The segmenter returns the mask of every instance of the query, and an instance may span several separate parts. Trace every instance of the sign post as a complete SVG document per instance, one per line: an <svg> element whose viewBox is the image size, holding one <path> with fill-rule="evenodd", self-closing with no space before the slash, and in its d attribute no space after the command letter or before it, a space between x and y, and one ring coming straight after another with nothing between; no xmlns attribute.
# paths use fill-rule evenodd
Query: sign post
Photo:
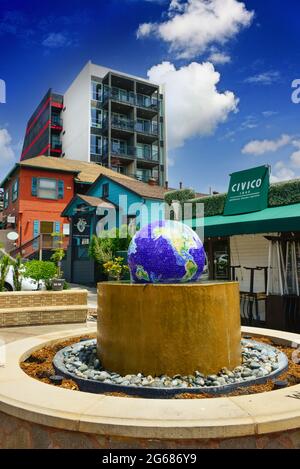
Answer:
<svg viewBox="0 0 300 469"><path fill-rule="evenodd" d="M268 204L269 178L270 173L269 166L262 166L238 172L231 174L230 184L224 210L224 215L234 215L259 211L267 208Z"/></svg>

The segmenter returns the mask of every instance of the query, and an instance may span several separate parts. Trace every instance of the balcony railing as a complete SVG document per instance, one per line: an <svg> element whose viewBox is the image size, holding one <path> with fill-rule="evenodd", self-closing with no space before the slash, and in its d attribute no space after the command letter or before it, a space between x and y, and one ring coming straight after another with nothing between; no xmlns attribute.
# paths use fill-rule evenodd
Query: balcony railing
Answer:
<svg viewBox="0 0 300 469"><path fill-rule="evenodd" d="M137 122L135 126L136 132L143 133L151 135L158 135L158 125L155 123L141 123Z"/></svg>
<svg viewBox="0 0 300 469"><path fill-rule="evenodd" d="M91 127L96 128L102 128L102 121L97 120L93 120L92 118L91 123Z"/></svg>
<svg viewBox="0 0 300 469"><path fill-rule="evenodd" d="M112 144L111 149L111 155L127 157L135 157L135 148L132 146L127 146L125 147L117 145ZM108 153L108 147L106 144L103 149L103 154L106 156Z"/></svg>
<svg viewBox="0 0 300 469"><path fill-rule="evenodd" d="M150 96L140 95L142 94L136 94L131 91L124 90L117 88L112 88L104 90L103 99L104 103L109 99L134 106L140 107L145 109L149 109L153 110L158 111L159 107L159 100Z"/></svg>
<svg viewBox="0 0 300 469"><path fill-rule="evenodd" d="M112 145L111 152L112 155L118 155L126 157L134 157L135 155L135 148L132 146L123 147L117 146Z"/></svg>
<svg viewBox="0 0 300 469"><path fill-rule="evenodd" d="M137 154L137 158L140 159L151 161L158 161L158 152L151 152L151 150L147 151L144 150L143 152L138 151Z"/></svg>
<svg viewBox="0 0 300 469"><path fill-rule="evenodd" d="M136 106L148 109L158 110L158 107L159 103L158 99L150 97L145 97L147 96L137 94L136 97Z"/></svg>
<svg viewBox="0 0 300 469"><path fill-rule="evenodd" d="M129 119L124 119L112 118L111 123L112 127L116 128L121 130L134 131L134 121Z"/></svg>
<svg viewBox="0 0 300 469"><path fill-rule="evenodd" d="M114 100L123 103L133 105L135 104L135 97L133 92L129 92L116 88L112 88L110 91L109 96Z"/></svg>

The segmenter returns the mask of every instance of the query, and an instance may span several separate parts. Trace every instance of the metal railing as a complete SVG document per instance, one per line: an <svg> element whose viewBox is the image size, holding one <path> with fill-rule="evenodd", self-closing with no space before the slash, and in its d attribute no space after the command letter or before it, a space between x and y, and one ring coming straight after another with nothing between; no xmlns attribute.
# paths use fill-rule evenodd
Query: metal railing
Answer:
<svg viewBox="0 0 300 469"><path fill-rule="evenodd" d="M51 234L40 234L34 238L24 243L20 246L14 249L9 252L10 256L15 258L19 253L23 259L24 258L30 259L33 258L42 260L43 258L44 251L52 251L59 248L66 250L69 244L69 236L64 236L62 240L60 236L54 236Z"/></svg>
<svg viewBox="0 0 300 469"><path fill-rule="evenodd" d="M145 151L144 150L142 154L138 152L137 153L137 157L138 159L142 159L144 160L158 162L158 152Z"/></svg>
<svg viewBox="0 0 300 469"><path fill-rule="evenodd" d="M149 97L144 95L138 94L133 93L135 92L124 90L119 88L113 87L113 88L105 90L103 96L103 102L106 103L108 99L112 99L112 100L146 109L150 109L153 110L158 111L159 107L159 100L150 96Z"/></svg>
<svg viewBox="0 0 300 469"><path fill-rule="evenodd" d="M135 126L135 128L136 132L141 133L143 133L151 135L158 135L158 126L157 124L152 122L146 123L141 123L137 122Z"/></svg>
<svg viewBox="0 0 300 469"><path fill-rule="evenodd" d="M113 127L121 130L134 131L134 121L130 119L124 119L112 118L111 122L111 126ZM107 125L107 122L106 123Z"/></svg>

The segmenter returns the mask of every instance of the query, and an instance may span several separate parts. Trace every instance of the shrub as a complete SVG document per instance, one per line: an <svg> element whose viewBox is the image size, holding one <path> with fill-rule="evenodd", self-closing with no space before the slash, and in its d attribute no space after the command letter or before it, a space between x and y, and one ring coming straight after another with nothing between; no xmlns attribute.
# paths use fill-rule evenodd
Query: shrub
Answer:
<svg viewBox="0 0 300 469"><path fill-rule="evenodd" d="M107 262L103 265L105 273L110 277L116 280L121 280L125 274L129 271L128 265L124 265L124 259L121 257L115 257L114 259L108 262Z"/></svg>
<svg viewBox="0 0 300 469"><path fill-rule="evenodd" d="M0 265L0 290L2 293L5 289L5 286L6 278L9 268L11 264L11 260L9 256L8 255L4 255L1 260Z"/></svg>
<svg viewBox="0 0 300 469"><path fill-rule="evenodd" d="M51 280L55 277L57 272L57 268L53 261L45 261L33 260L25 263L25 271L24 276L31 278L37 282L37 289L39 289L41 280L45 282L46 289L49 290L52 288L51 284Z"/></svg>
<svg viewBox="0 0 300 469"><path fill-rule="evenodd" d="M181 203L182 203L186 202L195 197L195 191L191 189L182 189L178 190L175 190L167 192L164 197L165 198L165 202L169 205L171 205L173 201L177 201Z"/></svg>
<svg viewBox="0 0 300 469"><path fill-rule="evenodd" d="M22 279L24 275L24 267L22 263L22 259L20 254L19 254L15 257L17 258L12 261L13 269L13 277L14 287L16 291L21 291L22 287Z"/></svg>
<svg viewBox="0 0 300 469"><path fill-rule="evenodd" d="M108 262L113 259L118 251L127 251L131 240L131 237L128 231L126 224L119 229L108 230L107 232L103 233L103 237L97 237L95 234L92 238L89 248L89 254L99 265L103 265L104 263ZM120 237L120 234L124 232L126 237Z"/></svg>

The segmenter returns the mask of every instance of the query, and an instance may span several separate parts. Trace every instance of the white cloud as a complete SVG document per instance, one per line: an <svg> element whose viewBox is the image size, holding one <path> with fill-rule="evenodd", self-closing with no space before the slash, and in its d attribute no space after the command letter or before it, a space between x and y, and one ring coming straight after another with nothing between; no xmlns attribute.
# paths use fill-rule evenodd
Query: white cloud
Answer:
<svg viewBox="0 0 300 469"><path fill-rule="evenodd" d="M278 112L277 111L273 111L269 110L267 111L263 111L262 114L265 118L268 118L278 114Z"/></svg>
<svg viewBox="0 0 300 469"><path fill-rule="evenodd" d="M12 163L14 160L14 152L11 144L12 140L12 139L8 131L4 128L0 128L0 145L1 165L3 166Z"/></svg>
<svg viewBox="0 0 300 469"><path fill-rule="evenodd" d="M254 140L249 142L243 147L242 152L243 154L262 155L268 152L274 152L283 147L291 143L292 137L288 135L284 134L277 140Z"/></svg>
<svg viewBox="0 0 300 469"><path fill-rule="evenodd" d="M296 175L294 171L290 168L288 166L285 162L281 161L279 161L275 164L274 169L274 173L271 174L271 179L270 177L271 182L277 182L289 180L295 178Z"/></svg>
<svg viewBox="0 0 300 469"><path fill-rule="evenodd" d="M275 82L279 81L280 77L280 73L277 71L269 71L258 74L249 77L244 80L245 83L254 84L270 85L274 83Z"/></svg>
<svg viewBox="0 0 300 469"><path fill-rule="evenodd" d="M168 121L168 138L170 148L175 148L183 145L186 140L192 137L212 134L216 128L220 123L225 122L229 114L237 111L238 100L232 91L218 92L217 85L220 80L220 74L216 72L213 65L207 62L201 64L196 62L190 64L177 69L171 62L164 62L154 66L148 71L148 78L155 83L164 84L166 89L166 109Z"/></svg>
<svg viewBox="0 0 300 469"><path fill-rule="evenodd" d="M53 33L48 34L46 38L42 41L42 45L49 48L56 48L67 47L71 45L72 45L72 40L65 34L61 33L57 33L51 32Z"/></svg>
<svg viewBox="0 0 300 469"><path fill-rule="evenodd" d="M168 15L168 19L159 23L145 23L140 25L137 32L137 38L153 36L166 42L170 45L170 50L176 52L178 58L190 58L205 52L208 48L214 44L223 44L236 35L242 28L250 26L254 15L254 11L248 11L244 3L237 0L171 0L169 6Z"/></svg>
<svg viewBox="0 0 300 469"><path fill-rule="evenodd" d="M221 64L219 65L225 64L231 62L231 57L225 53L219 52L215 51L217 52L213 52L209 55L208 60L215 64Z"/></svg>
<svg viewBox="0 0 300 469"><path fill-rule="evenodd" d="M296 150L298 151L293 152L291 156L290 157L291 162L292 166L296 168L300 168L300 150Z"/></svg>

